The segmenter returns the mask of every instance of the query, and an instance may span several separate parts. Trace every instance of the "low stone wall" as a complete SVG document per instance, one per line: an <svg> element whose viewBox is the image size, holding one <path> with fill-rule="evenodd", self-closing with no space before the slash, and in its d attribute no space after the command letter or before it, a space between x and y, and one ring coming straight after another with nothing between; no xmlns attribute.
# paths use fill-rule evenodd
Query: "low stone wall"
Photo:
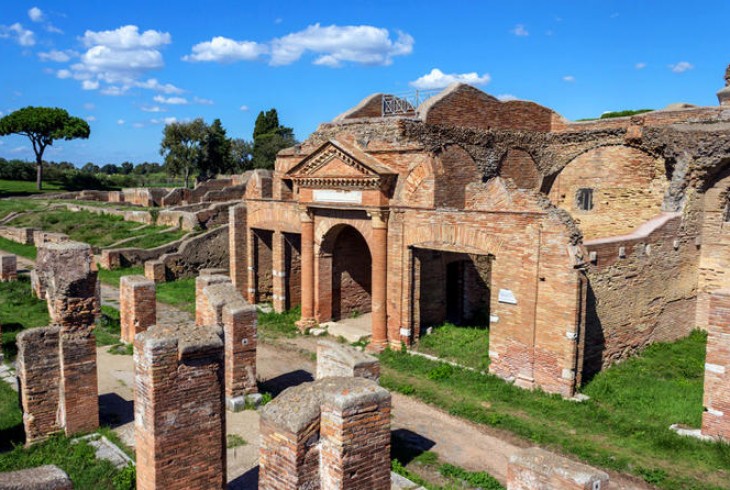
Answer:
<svg viewBox="0 0 730 490"><path fill-rule="evenodd" d="M17 259L16 255L0 253L0 282L8 282L17 280Z"/></svg>
<svg viewBox="0 0 730 490"><path fill-rule="evenodd" d="M228 224L185 240L175 252L162 255L157 259L165 264L165 275L168 280L196 277L201 269L211 268L218 269L227 269L229 264L228 245Z"/></svg>
<svg viewBox="0 0 730 490"><path fill-rule="evenodd" d="M0 473L0 489L7 490L72 490L73 486L72 482L66 473L55 465L46 465L17 471Z"/></svg>
<svg viewBox="0 0 730 490"><path fill-rule="evenodd" d="M14 242L33 246L34 242L33 234L38 229L32 228L22 228L6 226L0 226L0 237L1 237Z"/></svg>
<svg viewBox="0 0 730 490"><path fill-rule="evenodd" d="M146 207L152 207L161 205L162 198L169 194L170 189L164 188L127 188L122 190L123 200L128 203Z"/></svg>
<svg viewBox="0 0 730 490"><path fill-rule="evenodd" d="M609 478L606 473L581 463L572 461L536 447L519 452L511 457L508 465L507 490L605 490L609 488Z"/></svg>
<svg viewBox="0 0 730 490"><path fill-rule="evenodd" d="M54 206L60 207L64 207L70 211L76 212L80 211L84 211L96 214L115 216L121 217L124 221L143 223L141 224L155 224L155 219L151 212L140 210L127 210L101 207L78 205L79 204L61 203Z"/></svg>
<svg viewBox="0 0 730 490"><path fill-rule="evenodd" d="M157 221L157 225L181 227L181 229L190 231L199 227L205 229L210 229L219 225L228 223L228 208L241 202L239 201L227 201L209 205L199 204L189 205L161 211L158 216Z"/></svg>
<svg viewBox="0 0 730 490"><path fill-rule="evenodd" d="M321 379L327 377L360 377L372 380L378 383L380 372L379 363L378 359L373 356L364 353L351 346L328 340L320 340L317 346L317 358L316 379Z"/></svg>

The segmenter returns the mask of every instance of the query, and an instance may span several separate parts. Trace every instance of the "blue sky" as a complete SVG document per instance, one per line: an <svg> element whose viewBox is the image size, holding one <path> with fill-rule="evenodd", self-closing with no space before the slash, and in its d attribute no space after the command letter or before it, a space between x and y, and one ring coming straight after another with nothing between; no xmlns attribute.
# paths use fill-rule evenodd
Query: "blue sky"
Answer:
<svg viewBox="0 0 730 490"><path fill-rule="evenodd" d="M276 107L282 123L293 127L300 141L322 124L374 92L402 93L420 88L436 88L456 79L466 81L495 96L531 100L547 106L570 119L594 117L607 110L661 108L674 101L714 106L730 56L726 25L730 12L729 0L687 2L674 0L578 1L358 1L340 2L179 0L173 3L131 0L122 1L24 2L4 2L0 17L0 113L5 114L28 105L61 107L89 121L92 136L86 141L58 142L46 152L46 159L96 164L161 160L158 150L165 121L202 117L209 122L219 117L230 136L250 138L257 112ZM20 137L0 137L0 156L7 158L33 158L30 142Z"/></svg>

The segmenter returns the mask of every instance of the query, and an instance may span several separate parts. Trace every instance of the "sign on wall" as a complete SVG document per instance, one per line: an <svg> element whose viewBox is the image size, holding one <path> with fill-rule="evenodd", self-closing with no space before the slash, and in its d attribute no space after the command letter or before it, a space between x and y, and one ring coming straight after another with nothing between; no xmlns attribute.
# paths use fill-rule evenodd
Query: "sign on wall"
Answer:
<svg viewBox="0 0 730 490"><path fill-rule="evenodd" d="M313 200L316 202L349 203L354 203L358 204L362 203L362 191L358 190L341 190L323 189L313 190Z"/></svg>
<svg viewBox="0 0 730 490"><path fill-rule="evenodd" d="M513 304L517 304L516 298L514 294L511 290L507 289L499 289L498 300L501 303Z"/></svg>

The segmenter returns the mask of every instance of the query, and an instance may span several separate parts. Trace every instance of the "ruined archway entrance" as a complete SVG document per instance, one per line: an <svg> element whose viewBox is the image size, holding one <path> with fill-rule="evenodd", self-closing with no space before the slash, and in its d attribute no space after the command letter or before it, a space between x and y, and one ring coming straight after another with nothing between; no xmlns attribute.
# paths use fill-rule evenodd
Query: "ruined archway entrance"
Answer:
<svg viewBox="0 0 730 490"><path fill-rule="evenodd" d="M318 321L323 321L344 319L370 312L372 308L372 259L368 245L364 237L354 227L347 225L337 225L328 231L322 240L319 259L319 302Z"/></svg>

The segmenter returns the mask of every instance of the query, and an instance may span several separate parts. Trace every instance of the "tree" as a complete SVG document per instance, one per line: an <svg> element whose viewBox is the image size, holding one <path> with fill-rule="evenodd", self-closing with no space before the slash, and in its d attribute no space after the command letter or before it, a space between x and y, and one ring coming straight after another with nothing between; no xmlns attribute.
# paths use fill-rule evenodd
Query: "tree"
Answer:
<svg viewBox="0 0 730 490"><path fill-rule="evenodd" d="M189 178L192 171L198 168L202 155L202 145L207 133L207 126L201 117L189 122L176 122L166 125L163 131L163 138L160 149L160 153L165 159L166 170L174 175L184 175L185 187L189 187Z"/></svg>
<svg viewBox="0 0 730 490"><path fill-rule="evenodd" d="M62 139L67 140L79 138L87 139L90 134L90 128L87 122L80 118L70 116L66 110L58 108L38 107L29 106L15 111L0 119L0 136L16 134L28 137L31 141L36 158L36 185L38 190L42 190L43 166L43 154L47 146L53 145L54 140Z"/></svg>
<svg viewBox="0 0 730 490"><path fill-rule="evenodd" d="M134 164L130 162L126 161L122 163L120 167L121 171L124 175L128 175L131 174L134 169Z"/></svg>
<svg viewBox="0 0 730 490"><path fill-rule="evenodd" d="M277 153L283 149L294 145L298 142L294 139L293 129L279 124L278 114L275 108L265 112L261 111L256 119L253 136L252 164L254 168L264 168L273 169Z"/></svg>
<svg viewBox="0 0 730 490"><path fill-rule="evenodd" d="M241 173L253 169L252 162L253 145L252 143L241 138L235 138L231 140L230 156L232 172L237 172Z"/></svg>
<svg viewBox="0 0 730 490"><path fill-rule="evenodd" d="M207 129L204 141L202 147L202 157L199 166L200 178L206 179L211 177L218 173L223 173L231 170L231 141L227 136L226 131L223 127L220 119L215 119Z"/></svg>

